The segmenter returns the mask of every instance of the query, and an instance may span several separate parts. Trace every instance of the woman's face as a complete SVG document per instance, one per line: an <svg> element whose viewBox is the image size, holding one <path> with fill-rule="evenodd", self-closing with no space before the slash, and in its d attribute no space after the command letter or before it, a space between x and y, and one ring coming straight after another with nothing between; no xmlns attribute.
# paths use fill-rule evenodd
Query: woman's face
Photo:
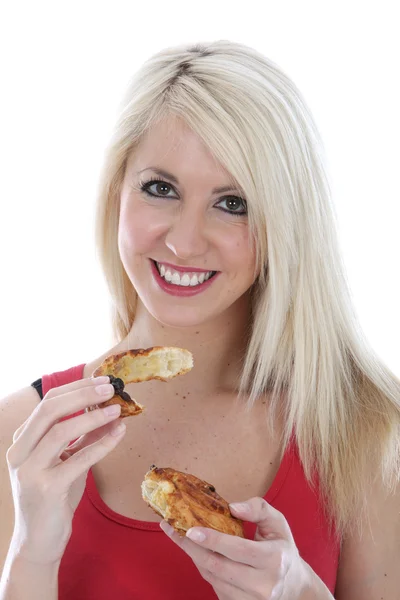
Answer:
<svg viewBox="0 0 400 600"><path fill-rule="evenodd" d="M137 149L129 158L121 192L121 205L118 240L120 256L126 271L143 304L156 319L164 324L176 327L194 326L213 319L225 311L230 311L234 315L239 306L240 299L255 281L255 246L250 243L246 203L229 181L229 174L217 163L200 138L181 120L174 118L151 128ZM226 186L226 190L215 190Z"/></svg>

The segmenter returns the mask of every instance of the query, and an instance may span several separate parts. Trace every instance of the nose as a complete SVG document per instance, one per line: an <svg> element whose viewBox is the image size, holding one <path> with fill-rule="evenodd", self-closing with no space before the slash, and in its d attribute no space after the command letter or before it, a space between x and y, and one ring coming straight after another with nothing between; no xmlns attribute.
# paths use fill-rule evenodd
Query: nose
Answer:
<svg viewBox="0 0 400 600"><path fill-rule="evenodd" d="M176 257L186 260L193 257L202 255L207 251L208 243L206 236L206 225L204 221L204 217L196 211L183 207L178 214L176 214L166 236L165 241L168 248L174 253Z"/></svg>

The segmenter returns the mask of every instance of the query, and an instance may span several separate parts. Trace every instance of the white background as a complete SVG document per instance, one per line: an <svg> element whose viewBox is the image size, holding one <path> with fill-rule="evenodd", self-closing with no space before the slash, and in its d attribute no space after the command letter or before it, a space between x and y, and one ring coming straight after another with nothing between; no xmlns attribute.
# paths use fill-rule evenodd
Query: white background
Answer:
<svg viewBox="0 0 400 600"><path fill-rule="evenodd" d="M1 229L0 396L26 385L43 374L91 360L109 348L108 299L105 285L95 258L93 231L94 203L100 165L120 100L131 75L153 52L178 43L229 39L253 46L279 64L300 88L313 113L324 140L340 226L340 238L354 300L363 328L374 348L396 374L400 374L398 342L400 332L398 259L400 255L399 224L399 170L400 104L399 71L400 46L395 1L366 2L321 0L240 2L236 9L233 2L108 2L2 1L0 16L1 91L0 98Z"/></svg>

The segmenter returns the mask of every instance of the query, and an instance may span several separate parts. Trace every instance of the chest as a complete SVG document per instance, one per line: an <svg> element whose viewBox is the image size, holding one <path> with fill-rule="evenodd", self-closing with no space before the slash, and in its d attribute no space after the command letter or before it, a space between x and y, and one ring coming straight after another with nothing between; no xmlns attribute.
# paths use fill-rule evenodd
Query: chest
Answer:
<svg viewBox="0 0 400 600"><path fill-rule="evenodd" d="M191 404L181 404L176 411L166 402L153 410L148 406L143 414L138 417L125 419L127 431L123 440L115 450L92 468L98 492L105 503L114 511L130 518L147 521L160 521L159 517L143 502L141 495L141 481L152 464L162 467L169 467L198 476L215 486L218 493L229 502L246 500L254 496L264 496L275 476L280 464L280 446L268 431L265 417L259 411L247 414L236 406L207 412L204 407Z"/></svg>

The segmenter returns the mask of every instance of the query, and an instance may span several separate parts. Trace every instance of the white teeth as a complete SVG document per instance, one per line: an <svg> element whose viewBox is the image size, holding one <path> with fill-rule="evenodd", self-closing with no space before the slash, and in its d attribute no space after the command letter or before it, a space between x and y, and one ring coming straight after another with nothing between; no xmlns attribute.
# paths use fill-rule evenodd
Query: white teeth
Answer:
<svg viewBox="0 0 400 600"><path fill-rule="evenodd" d="M195 286L201 284L209 279L212 275L214 271L210 271L201 273L182 273L166 267L160 263L156 263L160 274L166 281L175 285L187 287L188 286Z"/></svg>
<svg viewBox="0 0 400 600"><path fill-rule="evenodd" d="M190 278L188 274L186 272L181 279L180 283L181 283L182 286L189 286L190 284Z"/></svg>
<svg viewBox="0 0 400 600"><path fill-rule="evenodd" d="M180 285L180 277L178 273L176 272L174 272L172 276L171 284L172 283L176 285Z"/></svg>

